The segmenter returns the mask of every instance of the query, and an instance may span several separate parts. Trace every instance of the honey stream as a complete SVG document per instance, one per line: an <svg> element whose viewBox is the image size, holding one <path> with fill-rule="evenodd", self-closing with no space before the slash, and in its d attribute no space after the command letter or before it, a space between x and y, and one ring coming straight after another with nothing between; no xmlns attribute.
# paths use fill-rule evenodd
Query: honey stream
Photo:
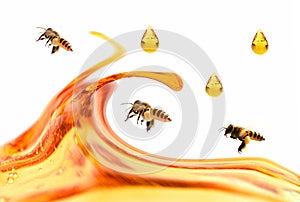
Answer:
<svg viewBox="0 0 300 202"><path fill-rule="evenodd" d="M95 72L100 68L122 57L125 52L121 45L101 34L96 32L91 33L109 41L115 48L115 54L82 73L52 99L38 120L27 130L14 140L0 147L0 202L13 201L109 201L232 201L300 201L300 188L299 175L267 159L259 158L236 158L205 160L194 160L174 159L152 155L132 147L119 138L111 128L106 117L106 105L118 84L116 81L120 79L130 79L134 77L143 77L158 80L174 90L179 91L183 84L179 76L170 72L125 72L109 76L93 82L85 80L87 77Z"/></svg>

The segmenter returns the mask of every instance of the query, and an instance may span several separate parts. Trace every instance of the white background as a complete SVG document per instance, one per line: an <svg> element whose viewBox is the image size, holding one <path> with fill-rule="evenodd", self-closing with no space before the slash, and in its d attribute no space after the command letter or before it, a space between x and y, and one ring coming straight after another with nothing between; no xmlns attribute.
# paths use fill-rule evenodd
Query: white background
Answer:
<svg viewBox="0 0 300 202"><path fill-rule="evenodd" d="M140 1L79 1L85 3L75 3L75 1L50 1L46 2L28 1L9 1L1 2L0 11L1 24L0 85L1 91L0 114L0 143L3 144L17 136L27 129L37 119L53 96L78 75L85 60L103 41L88 34L90 30L100 31L112 37L137 29L145 29L148 25L152 25L154 29L162 29L176 32L189 38L199 45L209 56L219 71L226 95L226 116L225 125L230 123L252 128L266 137L266 142L251 142L242 156L256 156L268 158L300 174L300 165L298 161L300 133L299 80L299 50L299 6L291 1L264 1L258 0L244 1L222 0L202 1L166 1L156 0L148 1L144 4ZM74 52L67 52L62 50L51 56L51 49L45 48L44 42L36 43L40 31L36 26L51 27L58 31L62 37L68 40L72 45ZM236 152L240 143L222 136L209 158L230 157L241 156ZM255 33L260 27L269 41L269 49L267 53L261 56L253 53L250 46ZM187 156L193 158L193 153L199 153L200 149L194 146Z"/></svg>

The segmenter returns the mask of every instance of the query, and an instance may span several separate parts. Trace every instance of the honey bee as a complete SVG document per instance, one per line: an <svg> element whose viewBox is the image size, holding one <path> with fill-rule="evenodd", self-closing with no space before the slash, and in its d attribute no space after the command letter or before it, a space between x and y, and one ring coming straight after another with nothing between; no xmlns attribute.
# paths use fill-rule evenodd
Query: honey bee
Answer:
<svg viewBox="0 0 300 202"><path fill-rule="evenodd" d="M41 36L40 34L40 36L36 41L47 39L47 41L45 45L46 47L48 43L48 47L53 46L51 54L52 54L58 51L59 49L59 47L61 47L66 50L69 51L73 51L69 42L66 40L60 37L60 35L55 31L51 28L48 28L46 29L42 27L36 27L45 30Z"/></svg>
<svg viewBox="0 0 300 202"><path fill-rule="evenodd" d="M154 120L156 120L164 122L169 122L172 120L171 119L168 114L167 114L162 110L156 108L152 108L148 103L140 101L141 100L137 100L133 103L121 103L124 104L131 104L132 106L125 120L126 121L134 116L138 116L137 120L137 124L138 124L141 117L142 117L141 121L141 125L145 119L147 127L147 129L146 127L147 133L154 125Z"/></svg>
<svg viewBox="0 0 300 202"><path fill-rule="evenodd" d="M266 139L259 133L258 133L254 131L248 130L244 128L239 126L235 126L231 124L229 124L228 127L224 127L220 129L223 130L225 129L225 135L227 138L229 133L230 134L230 138L237 139L241 141L242 141L241 145L239 146L238 151L240 154L246 147L246 143L247 145L250 141L251 140L262 141Z"/></svg>

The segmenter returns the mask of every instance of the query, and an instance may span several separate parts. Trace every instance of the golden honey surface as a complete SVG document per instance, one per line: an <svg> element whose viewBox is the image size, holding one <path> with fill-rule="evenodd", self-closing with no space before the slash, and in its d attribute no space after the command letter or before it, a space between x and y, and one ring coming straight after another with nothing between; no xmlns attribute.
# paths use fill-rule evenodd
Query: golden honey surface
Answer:
<svg viewBox="0 0 300 202"><path fill-rule="evenodd" d="M267 159L261 158L236 158L205 160L194 160L174 159L148 154L129 145L118 137L110 126L105 113L108 101L118 84L116 81L120 79L137 77L154 79L164 84L175 91L180 91L183 85L181 78L172 72L124 72L112 75L93 82L84 80L90 75L100 68L114 61L124 54L124 50L120 44L110 40L111 44L115 47L115 53L110 57L102 61L84 72L72 81L50 101L45 110L36 122L27 130L14 140L0 147L0 201L28 201L32 202L41 201L132 201L226 201L230 202L235 201L277 202L300 201L300 186L299 175ZM106 163L123 168L124 172L117 171L109 167ZM108 41L106 36L100 33L93 32L91 33ZM73 91L75 84L80 93L73 97ZM148 168L152 168L156 172L143 172ZM90 143L88 138L95 138L95 142Z"/></svg>

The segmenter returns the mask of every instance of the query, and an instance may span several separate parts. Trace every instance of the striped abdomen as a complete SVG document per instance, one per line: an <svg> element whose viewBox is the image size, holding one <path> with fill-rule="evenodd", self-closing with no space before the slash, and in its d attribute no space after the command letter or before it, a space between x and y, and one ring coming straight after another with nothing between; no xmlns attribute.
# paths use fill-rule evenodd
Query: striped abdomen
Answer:
<svg viewBox="0 0 300 202"><path fill-rule="evenodd" d="M245 136L249 136L250 138L250 139L258 141L262 141L266 139L261 135L259 135L261 134L254 131L248 130L246 131L245 132Z"/></svg>
<svg viewBox="0 0 300 202"><path fill-rule="evenodd" d="M172 120L168 117L170 116L163 111L159 109L154 108L153 110L152 108L152 117L153 119L165 122L169 122Z"/></svg>
<svg viewBox="0 0 300 202"><path fill-rule="evenodd" d="M59 46L63 48L68 51L73 51L69 42L62 38L60 38L59 42Z"/></svg>

